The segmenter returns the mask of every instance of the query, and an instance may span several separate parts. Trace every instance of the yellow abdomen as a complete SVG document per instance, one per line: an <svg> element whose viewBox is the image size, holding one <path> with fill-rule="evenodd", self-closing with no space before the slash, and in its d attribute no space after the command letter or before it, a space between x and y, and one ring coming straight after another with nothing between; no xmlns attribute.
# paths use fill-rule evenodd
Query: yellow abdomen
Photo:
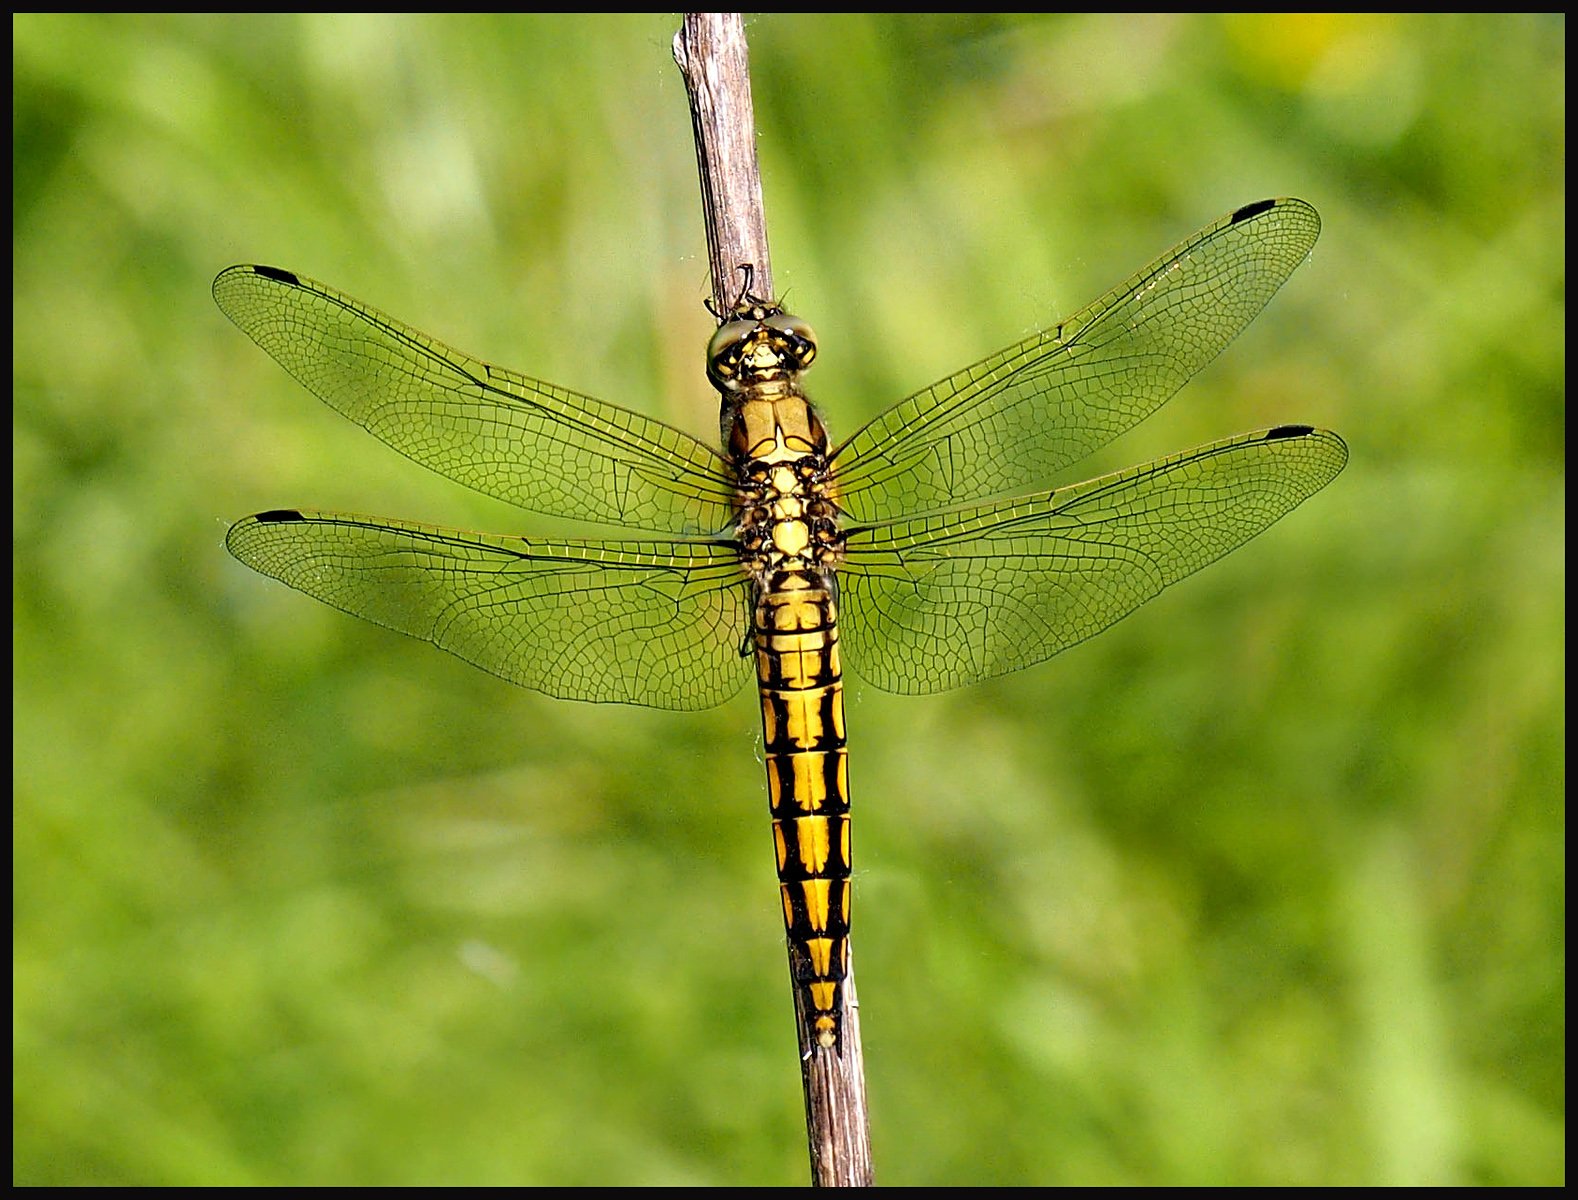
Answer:
<svg viewBox="0 0 1578 1200"><path fill-rule="evenodd" d="M842 680L838 651L836 604L830 583L817 571L776 571L758 598L754 627L770 807L786 932L797 951L796 986L805 989L808 1017L815 1042L826 1049L839 1044L840 991L845 977L850 916L850 827Z"/></svg>

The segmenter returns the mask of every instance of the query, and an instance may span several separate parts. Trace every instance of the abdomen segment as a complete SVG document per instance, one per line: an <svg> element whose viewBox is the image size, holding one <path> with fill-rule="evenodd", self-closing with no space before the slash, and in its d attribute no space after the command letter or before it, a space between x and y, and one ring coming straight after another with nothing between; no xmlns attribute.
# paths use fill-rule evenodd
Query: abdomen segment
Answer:
<svg viewBox="0 0 1578 1200"><path fill-rule="evenodd" d="M798 952L796 987L803 991L812 1042L826 1049L839 1045L841 991L846 972L850 911L850 827L842 683L836 627L836 604L831 587L814 573L791 571L777 574L757 602L755 632L769 798L786 933Z"/></svg>

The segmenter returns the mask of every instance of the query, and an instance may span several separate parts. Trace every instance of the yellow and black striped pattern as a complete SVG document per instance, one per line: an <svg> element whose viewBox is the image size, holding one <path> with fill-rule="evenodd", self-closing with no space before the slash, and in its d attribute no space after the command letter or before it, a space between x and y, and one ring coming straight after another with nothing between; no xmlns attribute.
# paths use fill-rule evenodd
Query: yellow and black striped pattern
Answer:
<svg viewBox="0 0 1578 1200"><path fill-rule="evenodd" d="M850 826L842 680L838 652L835 596L822 582L795 572L784 572L758 600L755 622L756 654L765 739L765 757L776 857L787 935L803 952L797 984L805 987L814 1041L825 1048L837 1045L840 989L846 970L850 915Z"/></svg>
<svg viewBox="0 0 1578 1200"><path fill-rule="evenodd" d="M770 808L786 932L796 951L796 985L803 990L810 1042L827 1050L840 1044L841 989L846 975L850 921L850 828L846 741L834 571L843 554L837 507L829 482L828 439L821 421L799 388L798 376L815 355L815 343L808 326L771 305L748 299L713 339L708 372L725 396L725 437L737 483L737 533L754 597L752 628L763 722Z"/></svg>

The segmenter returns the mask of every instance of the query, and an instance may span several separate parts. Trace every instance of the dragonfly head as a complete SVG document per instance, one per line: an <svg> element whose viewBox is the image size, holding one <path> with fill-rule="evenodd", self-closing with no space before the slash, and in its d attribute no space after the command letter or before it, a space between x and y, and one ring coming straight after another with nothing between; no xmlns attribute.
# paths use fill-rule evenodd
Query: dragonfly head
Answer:
<svg viewBox="0 0 1578 1200"><path fill-rule="evenodd" d="M707 354L708 377L719 391L726 395L740 392L764 383L791 381L810 366L816 355L816 337L807 322L784 312L777 304L749 299L735 309L732 318L717 330L709 343Z"/></svg>

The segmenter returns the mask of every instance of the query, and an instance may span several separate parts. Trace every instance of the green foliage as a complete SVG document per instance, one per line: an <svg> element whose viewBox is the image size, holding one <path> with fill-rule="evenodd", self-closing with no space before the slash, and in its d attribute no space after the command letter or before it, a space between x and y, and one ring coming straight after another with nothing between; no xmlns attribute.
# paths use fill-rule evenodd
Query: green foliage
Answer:
<svg viewBox="0 0 1578 1200"><path fill-rule="evenodd" d="M1053 663L932 700L850 689L857 855L855 936L880 1182L891 1184L1554 1184L1564 1182L1565 19L1556 16L1048 17L754 17L748 28L777 283L823 340L812 388L835 431L1091 299L1185 234L1248 200L1292 193L1319 207L1326 227L1311 260L1221 360L1081 476L1268 424L1303 421L1340 430L1353 454L1342 478L1259 540ZM695 715L551 702L256 577L222 553L227 522L260 509L302 504L508 532L549 525L424 474L315 402L222 319L207 284L229 262L268 262L314 275L468 351L706 434L717 420L701 361L710 326L689 124L664 17L52 16L13 17L14 1182L26 1184L761 1184L805 1181L794 1039L751 698Z"/></svg>

